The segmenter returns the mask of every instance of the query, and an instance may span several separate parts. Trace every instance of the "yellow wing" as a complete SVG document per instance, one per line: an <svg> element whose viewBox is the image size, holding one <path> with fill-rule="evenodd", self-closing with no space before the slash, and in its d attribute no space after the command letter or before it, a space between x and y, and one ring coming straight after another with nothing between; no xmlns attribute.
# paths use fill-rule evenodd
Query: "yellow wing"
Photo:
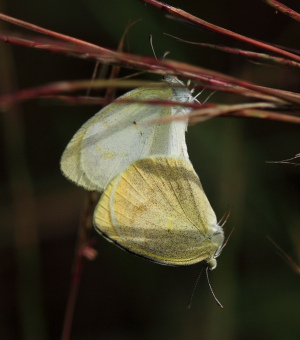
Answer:
<svg viewBox="0 0 300 340"><path fill-rule="evenodd" d="M129 251L158 263L169 265L186 265L212 258L221 245L211 240L213 233L221 228L217 225L216 217L203 190L198 177L190 163L176 158L157 156L141 159L135 162L109 184L96 208L94 216L94 223L97 230L110 240L116 243L121 247Z"/></svg>

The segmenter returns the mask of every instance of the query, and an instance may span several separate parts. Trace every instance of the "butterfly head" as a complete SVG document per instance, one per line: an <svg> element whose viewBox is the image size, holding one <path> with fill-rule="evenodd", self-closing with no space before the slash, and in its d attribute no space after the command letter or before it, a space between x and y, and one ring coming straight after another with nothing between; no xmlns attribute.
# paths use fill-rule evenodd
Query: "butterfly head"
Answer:
<svg viewBox="0 0 300 340"><path fill-rule="evenodd" d="M220 255L223 248L224 237L224 233L222 227L218 225L217 225L212 228L212 232L209 238L212 243L213 243L215 251L214 252L211 257L206 260L206 263L210 271L216 268L217 264L216 258Z"/></svg>

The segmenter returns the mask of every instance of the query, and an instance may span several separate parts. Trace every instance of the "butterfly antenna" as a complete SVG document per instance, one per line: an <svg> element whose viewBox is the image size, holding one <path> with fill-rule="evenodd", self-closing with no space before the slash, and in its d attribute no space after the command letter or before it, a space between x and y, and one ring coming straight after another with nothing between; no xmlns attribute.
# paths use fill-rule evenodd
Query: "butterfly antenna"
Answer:
<svg viewBox="0 0 300 340"><path fill-rule="evenodd" d="M225 212L224 214L218 223L219 226L223 227L229 218L231 214L231 207L227 213Z"/></svg>
<svg viewBox="0 0 300 340"><path fill-rule="evenodd" d="M151 34L150 33L149 38L150 43L152 50L153 54L156 60L158 60L154 49L153 42L153 35Z"/></svg>
<svg viewBox="0 0 300 340"><path fill-rule="evenodd" d="M197 103L203 104L196 98L198 97L202 94L205 89L203 88L201 91L196 94L193 98L193 100L199 102ZM191 91L192 92L194 92L194 88L195 89L194 87Z"/></svg>
<svg viewBox="0 0 300 340"><path fill-rule="evenodd" d="M227 244L234 231L235 227L234 229L233 227L230 233L225 241L223 247L222 245L222 250L224 246L225 247Z"/></svg>
<svg viewBox="0 0 300 340"><path fill-rule="evenodd" d="M204 101L203 104L204 104L209 100L211 96L217 92L218 91L213 91L213 93L212 91Z"/></svg>
<svg viewBox="0 0 300 340"><path fill-rule="evenodd" d="M208 101L211 96L217 92L218 91L215 91L211 92L203 102L202 104L201 101L200 101L196 98L198 97L204 92L205 88L203 88L200 92L196 93L198 94L194 96L193 99L193 100L197 101L203 105L204 104ZM195 90L193 89L190 91L192 92Z"/></svg>
<svg viewBox="0 0 300 340"><path fill-rule="evenodd" d="M149 38L150 43L153 53L153 54L156 60L158 60L158 59L155 52L153 44L153 35L151 34L150 33ZM164 60L167 56L168 55L170 54L170 51L166 51L163 56L162 59Z"/></svg>
<svg viewBox="0 0 300 340"><path fill-rule="evenodd" d="M221 253L223 249L227 244L234 230L234 228L233 228L223 244L221 248L219 248L215 255L215 257L218 257ZM226 212L222 217L221 219L218 223L219 226L222 227L224 226L230 216L231 212L231 208L226 215Z"/></svg>
<svg viewBox="0 0 300 340"><path fill-rule="evenodd" d="M220 302L215 295L211 285L210 282L208 272L209 268L207 265L206 270L206 274L209 287L214 298L219 307L223 309L224 308L222 304Z"/></svg>
<svg viewBox="0 0 300 340"><path fill-rule="evenodd" d="M227 244L234 230L234 228L233 228L227 238L223 244L221 248L220 247L215 256L215 257L219 256L224 248Z"/></svg>
<svg viewBox="0 0 300 340"><path fill-rule="evenodd" d="M221 226L221 227L225 227L224 226L229 218L231 214L231 210L230 208L226 216L225 217L225 218Z"/></svg>
<svg viewBox="0 0 300 340"><path fill-rule="evenodd" d="M192 292L189 302L187 306L188 309L190 309L192 304L192 302L196 288L198 284L200 278L203 272L204 267L203 266L198 276Z"/></svg>
<svg viewBox="0 0 300 340"><path fill-rule="evenodd" d="M166 51L163 56L162 59L164 60L171 52L170 51Z"/></svg>

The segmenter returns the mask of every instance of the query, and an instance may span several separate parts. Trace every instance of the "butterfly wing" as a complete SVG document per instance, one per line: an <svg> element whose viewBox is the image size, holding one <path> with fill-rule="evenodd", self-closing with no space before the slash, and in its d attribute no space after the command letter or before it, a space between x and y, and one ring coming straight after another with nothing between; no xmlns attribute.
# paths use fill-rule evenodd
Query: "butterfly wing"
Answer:
<svg viewBox="0 0 300 340"><path fill-rule="evenodd" d="M183 113L178 107L158 106L140 103L115 103L109 105L100 111L86 123L82 127L74 136L68 145L62 157L61 168L65 176L77 184L89 190L103 191L106 186L115 175L121 172L130 164L137 159L157 154L168 155L188 160L188 156L185 139L185 133L187 126L187 121L176 121L166 124L160 124L142 125L147 121L151 121L165 116ZM129 92L119 99L142 100L176 100L181 97L185 100L193 100L188 89L170 89L140 88Z"/></svg>
<svg viewBox="0 0 300 340"><path fill-rule="evenodd" d="M136 103L126 104L114 103L106 110L104 109L100 118L92 125L87 129L82 143L81 160L81 167L89 179L103 190L113 177L124 170L127 166L137 159L155 154L173 155L178 157L187 158L185 138L186 122L172 122L169 124L160 124L144 125L143 123L171 114L171 108L166 106L157 106L146 104ZM169 89L148 89L140 88L124 96L123 99L152 100L170 100L173 92Z"/></svg>
<svg viewBox="0 0 300 340"><path fill-rule="evenodd" d="M61 158L60 164L61 170L66 177L78 185L83 187L88 190L98 190L98 186L93 183L86 175L81 165L81 153L82 141L84 137L85 133L89 126L93 124L93 122L96 118L97 114L86 122L77 132L67 146Z"/></svg>
<svg viewBox="0 0 300 340"><path fill-rule="evenodd" d="M202 261L212 256L215 252L215 246L208 238L210 224L217 224L215 215L206 197L199 180L191 164L179 159L155 156L138 160L129 167L109 184L96 208L94 216L94 222L96 229L106 237L128 251L162 264L171 265L186 265Z"/></svg>

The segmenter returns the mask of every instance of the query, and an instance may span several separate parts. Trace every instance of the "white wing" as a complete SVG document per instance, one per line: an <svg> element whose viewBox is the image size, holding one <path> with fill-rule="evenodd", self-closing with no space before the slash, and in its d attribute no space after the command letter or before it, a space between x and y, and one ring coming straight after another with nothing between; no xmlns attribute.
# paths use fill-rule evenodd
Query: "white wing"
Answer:
<svg viewBox="0 0 300 340"><path fill-rule="evenodd" d="M191 110L180 107L173 107L136 103L112 103L100 111L86 123L82 127L74 136L63 154L61 162L61 168L65 176L77 184L89 190L103 191L106 186L115 175L121 172L130 164L137 159L153 155L171 155L178 158L189 160L185 140L185 132L187 128L187 121L176 121L166 124L142 125L141 123L154 120L164 116L188 113ZM140 88L129 92L119 98L134 100L159 100L192 101L193 99L190 91L184 88L168 88L164 89L146 88ZM176 77L169 77L165 80L169 83L181 83Z"/></svg>

